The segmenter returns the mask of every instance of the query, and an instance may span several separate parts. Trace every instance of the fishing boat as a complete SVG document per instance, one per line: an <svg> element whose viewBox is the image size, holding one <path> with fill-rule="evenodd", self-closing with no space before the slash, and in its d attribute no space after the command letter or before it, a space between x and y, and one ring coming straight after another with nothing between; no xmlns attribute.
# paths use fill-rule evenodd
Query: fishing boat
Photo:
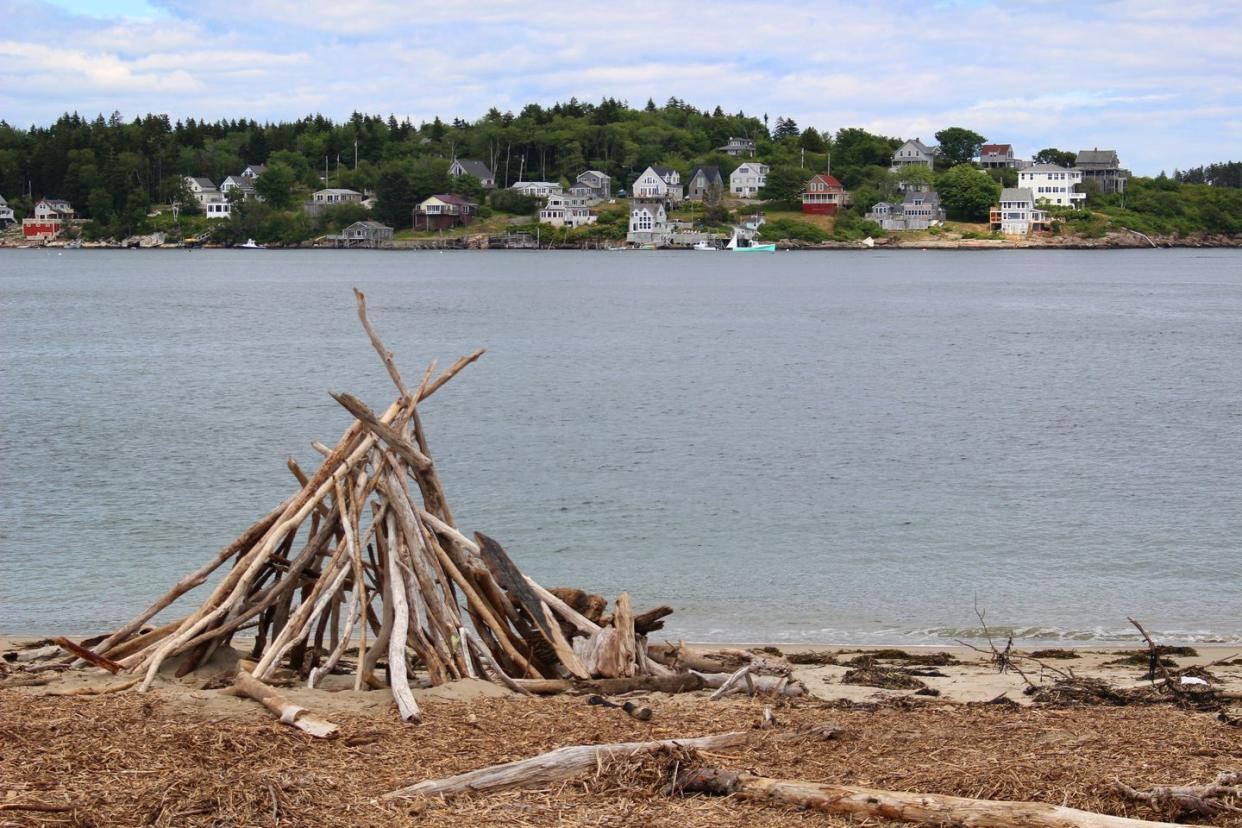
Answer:
<svg viewBox="0 0 1242 828"><path fill-rule="evenodd" d="M246 249L265 249L265 245L256 244L253 238L249 238L244 244L238 246L241 248Z"/></svg>
<svg viewBox="0 0 1242 828"><path fill-rule="evenodd" d="M709 251L714 252L718 249L704 240L705 241L700 241L694 245L692 249L696 251Z"/></svg>
<svg viewBox="0 0 1242 828"><path fill-rule="evenodd" d="M745 246L740 245L737 231L735 230L728 244L726 245L726 249L736 253L745 252L776 252L776 247L775 243L758 244L749 243Z"/></svg>

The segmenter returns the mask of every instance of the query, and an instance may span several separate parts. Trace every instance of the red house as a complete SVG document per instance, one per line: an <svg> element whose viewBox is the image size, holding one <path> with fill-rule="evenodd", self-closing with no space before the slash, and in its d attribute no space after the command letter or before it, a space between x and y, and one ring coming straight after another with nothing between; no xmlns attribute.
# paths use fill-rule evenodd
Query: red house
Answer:
<svg viewBox="0 0 1242 828"><path fill-rule="evenodd" d="M802 195L802 212L809 214L822 214L835 215L840 208L848 204L849 196L840 182L828 173L822 173L814 176L807 182Z"/></svg>
<svg viewBox="0 0 1242 828"><path fill-rule="evenodd" d="M470 224L478 211L478 205L453 194L436 194L426 199L414 208L413 225L415 230L441 230Z"/></svg>
<svg viewBox="0 0 1242 828"><path fill-rule="evenodd" d="M22 233L25 240L32 241L48 241L56 238L61 232L63 228L63 222L57 218L25 218L22 223Z"/></svg>

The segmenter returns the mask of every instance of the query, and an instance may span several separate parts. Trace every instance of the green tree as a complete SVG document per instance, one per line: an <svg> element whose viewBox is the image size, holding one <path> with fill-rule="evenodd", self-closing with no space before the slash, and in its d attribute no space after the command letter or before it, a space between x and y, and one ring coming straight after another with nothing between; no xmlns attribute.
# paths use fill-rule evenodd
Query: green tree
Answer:
<svg viewBox="0 0 1242 828"><path fill-rule="evenodd" d="M796 137L801 133L796 123L792 118L788 119L778 116L773 134L773 139L779 141L791 137Z"/></svg>
<svg viewBox="0 0 1242 828"><path fill-rule="evenodd" d="M92 189L86 203L88 216L100 225L106 225L111 222L114 211L113 199L107 189L100 186Z"/></svg>
<svg viewBox="0 0 1242 828"><path fill-rule="evenodd" d="M809 152L818 153L824 153L828 149L827 144L820 133L813 127L809 127L801 133L799 140L799 147Z"/></svg>
<svg viewBox="0 0 1242 828"><path fill-rule="evenodd" d="M413 219L413 208L417 202L407 169L402 165L390 164L381 169L376 187L377 202L373 211L379 220L395 228L411 227Z"/></svg>
<svg viewBox="0 0 1242 828"><path fill-rule="evenodd" d="M1076 163L1076 153L1067 151L1063 151L1055 148L1046 148L1036 153L1033 157L1033 162L1037 164L1054 164L1068 168L1073 167Z"/></svg>
<svg viewBox="0 0 1242 828"><path fill-rule="evenodd" d="M760 192L760 197L768 201L791 205L800 200L800 196L807 181L810 177L805 169L794 166L783 165L771 167L767 176L765 185Z"/></svg>
<svg viewBox="0 0 1242 828"><path fill-rule="evenodd" d="M950 218L966 221L980 221L987 220L989 209L999 198L1001 187L985 172L967 163L957 165L939 176L936 181L936 190L940 194L941 202Z"/></svg>
<svg viewBox="0 0 1242 828"><path fill-rule="evenodd" d="M895 175L898 183L906 189L930 189L933 183L934 175L931 169L921 164L907 164L901 166Z"/></svg>
<svg viewBox="0 0 1242 828"><path fill-rule="evenodd" d="M275 208L280 209L286 209L292 204L293 198L291 189L296 180L295 172L287 165L276 163L268 165L262 174L258 176L254 184L256 192L262 199Z"/></svg>
<svg viewBox="0 0 1242 828"><path fill-rule="evenodd" d="M980 148L987 138L975 132L961 127L950 127L936 133L935 137L939 143L941 154L951 166L968 163L979 154Z"/></svg>

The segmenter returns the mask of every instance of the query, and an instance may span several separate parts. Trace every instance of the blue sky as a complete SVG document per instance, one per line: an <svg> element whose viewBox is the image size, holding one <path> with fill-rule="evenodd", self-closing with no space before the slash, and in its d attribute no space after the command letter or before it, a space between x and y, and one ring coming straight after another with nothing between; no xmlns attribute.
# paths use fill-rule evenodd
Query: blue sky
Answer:
<svg viewBox="0 0 1242 828"><path fill-rule="evenodd" d="M0 118L18 125L47 124L62 112L139 114L152 111L182 117L284 119L315 112L339 118L357 110L414 119L478 117L491 106L516 110L527 102L618 97L637 105L675 95L701 107L789 117L827 131L849 126L928 140L944 126L967 126L1028 156L1041 148L1114 148L1136 173L1147 174L1242 156L1242 1L1140 0L882 4L835 0L630 4L477 0L469 5L402 0L112 0L0 0Z"/></svg>

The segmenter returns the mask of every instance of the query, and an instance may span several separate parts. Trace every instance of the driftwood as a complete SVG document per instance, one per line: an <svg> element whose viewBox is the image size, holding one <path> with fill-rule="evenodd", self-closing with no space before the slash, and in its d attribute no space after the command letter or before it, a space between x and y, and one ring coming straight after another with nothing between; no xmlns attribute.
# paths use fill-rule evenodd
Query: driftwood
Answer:
<svg viewBox="0 0 1242 828"><path fill-rule="evenodd" d="M450 777L428 780L384 794L381 798L385 800L422 796L452 795L466 792L485 793L514 788L538 786L560 781L589 770L614 757L625 757L678 748L711 750L740 746L752 738L749 732L739 731L694 738L562 747L530 758L487 767Z"/></svg>
<svg viewBox="0 0 1242 828"><path fill-rule="evenodd" d="M359 653L352 665L355 689L384 687L382 674L404 720L418 721L420 712L409 685L416 670L434 685L476 675L528 693L515 679L608 676L643 677L668 673L638 654L643 630L655 629L669 610L665 606L634 618L623 594L611 624L602 623L603 599L573 590L563 593L581 609L527 578L498 542L479 533L473 541L457 528L421 421L419 405L484 353L481 349L462 357L437 375L431 362L416 385L408 384L368 318L364 294L355 292L359 320L399 395L385 410L376 409L346 392L331 395L353 418L335 445L313 444L323 458L317 470L287 463L299 489L138 615L97 643L60 641L77 659L142 678L137 690L148 691L169 659L179 658L178 677L200 668L241 629L254 630L253 673L240 682L261 681L286 670L312 686L333 670L352 646ZM152 617L215 574L215 584L197 608L153 630L145 626ZM571 640L593 642L592 669L585 667Z"/></svg>
<svg viewBox="0 0 1242 828"><path fill-rule="evenodd" d="M674 788L687 792L734 796L740 799L819 811L834 814L874 817L938 826L961 825L970 828L1172 828L1174 823L1154 822L1107 815L1043 803L982 800L943 795L887 791L860 787L775 779L713 768L686 770L678 775Z"/></svg>
<svg viewBox="0 0 1242 828"><path fill-rule="evenodd" d="M692 673L683 673L670 676L637 676L629 678L596 679L585 681L577 681L561 679L518 680L516 684L527 691L539 695L548 695L576 691L595 693L606 695L619 695L635 691L672 693L691 692L703 689L706 685L702 676Z"/></svg>
<svg viewBox="0 0 1242 828"><path fill-rule="evenodd" d="M1146 802L1159 809L1170 812L1175 818L1185 814L1202 816L1210 818L1222 814L1242 814L1242 808L1222 801L1225 797L1242 802L1242 776L1233 772L1221 772L1212 783L1196 786L1156 786L1144 791L1137 790L1117 780L1113 785L1114 789L1131 800Z"/></svg>
<svg viewBox="0 0 1242 828"><path fill-rule="evenodd" d="M280 723L292 726L317 738L333 738L339 730L335 724L307 715L306 709L294 704L271 687L261 682L245 670L239 670L233 688L236 693L257 701L278 717Z"/></svg>

